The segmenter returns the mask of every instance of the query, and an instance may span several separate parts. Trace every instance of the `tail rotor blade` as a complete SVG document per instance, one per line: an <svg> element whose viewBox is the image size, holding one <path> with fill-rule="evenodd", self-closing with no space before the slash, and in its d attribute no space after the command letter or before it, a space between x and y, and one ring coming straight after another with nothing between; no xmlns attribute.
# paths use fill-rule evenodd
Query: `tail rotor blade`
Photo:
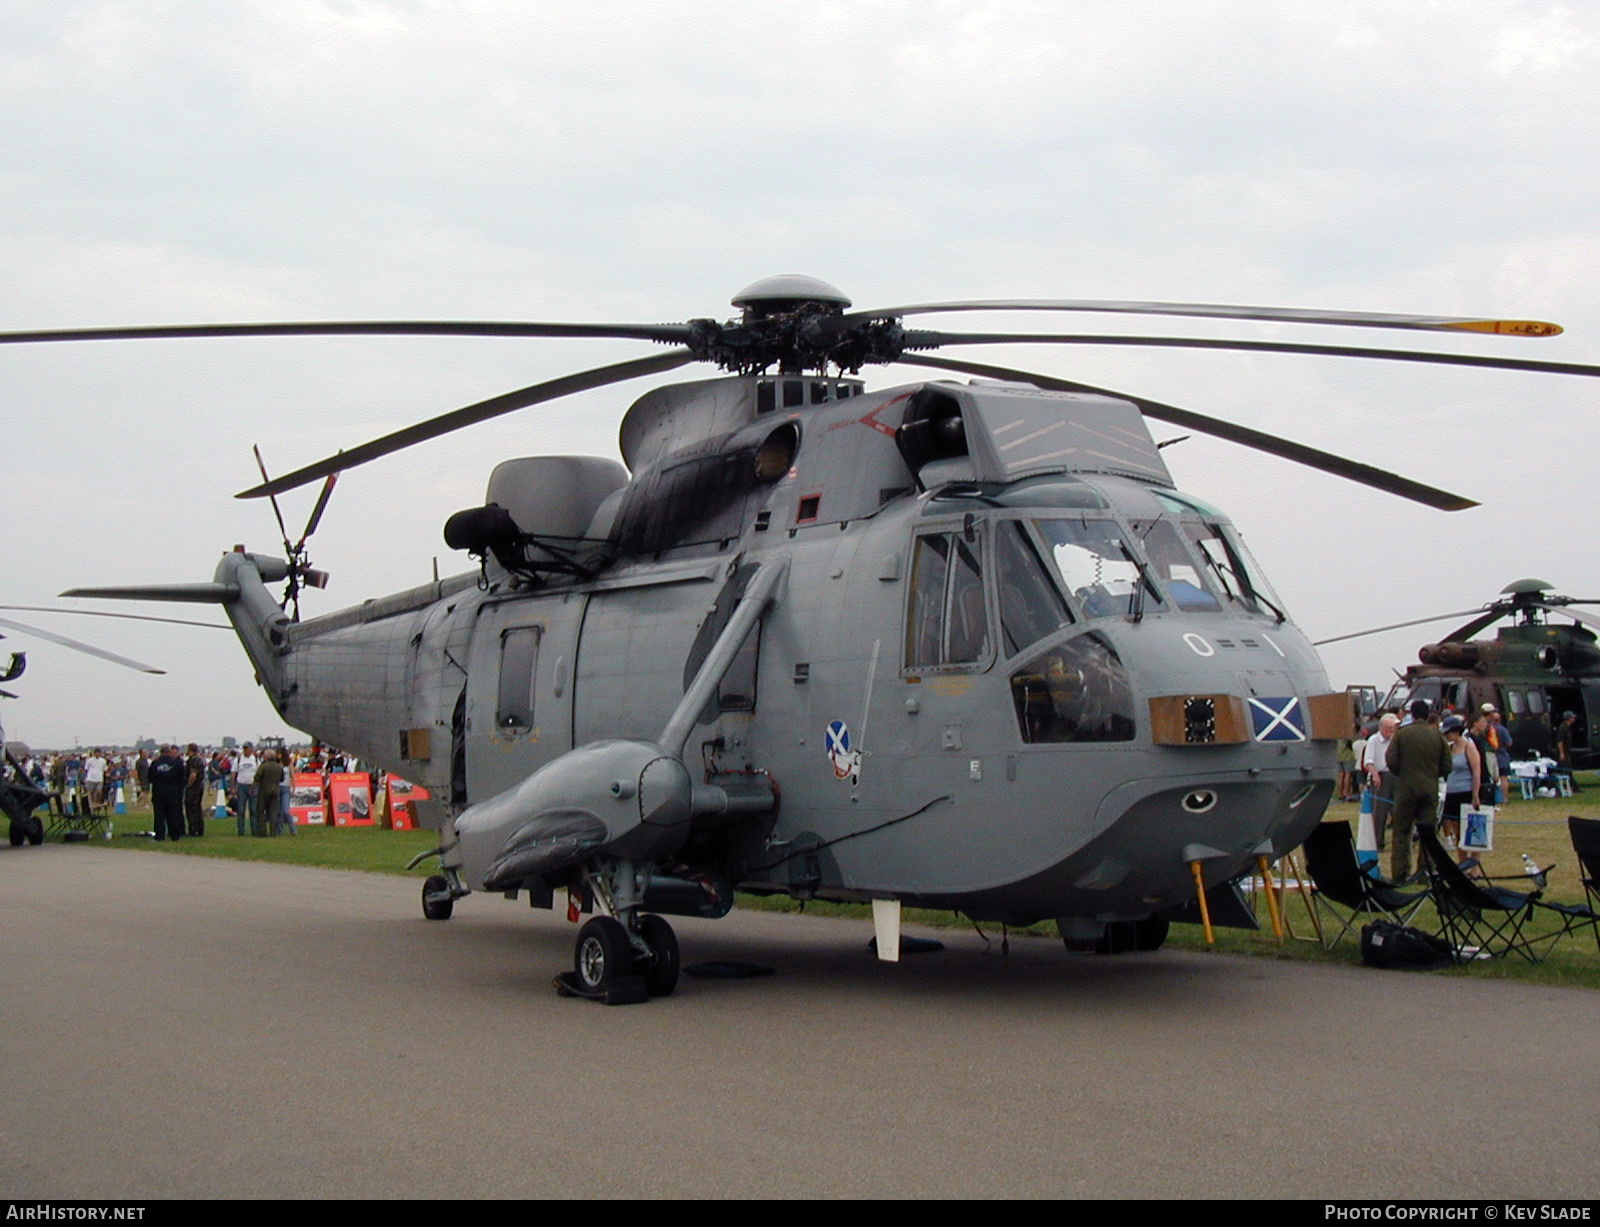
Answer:
<svg viewBox="0 0 1600 1227"><path fill-rule="evenodd" d="M293 552L289 539L286 524L275 496L271 498L271 505L279 527L286 553L292 557ZM264 483L270 480L259 445L251 445L255 459Z"/></svg>
<svg viewBox="0 0 1600 1227"><path fill-rule="evenodd" d="M333 490L339 475L338 471L329 474L314 506L296 550L304 547L309 538L315 531L328 505Z"/></svg>

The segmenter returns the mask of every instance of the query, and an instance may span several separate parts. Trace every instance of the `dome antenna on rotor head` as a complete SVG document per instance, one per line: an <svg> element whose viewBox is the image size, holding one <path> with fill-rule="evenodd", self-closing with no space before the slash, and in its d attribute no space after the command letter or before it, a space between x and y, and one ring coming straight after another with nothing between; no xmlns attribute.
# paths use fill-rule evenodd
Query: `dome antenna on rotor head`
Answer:
<svg viewBox="0 0 1600 1227"><path fill-rule="evenodd" d="M852 301L833 285L816 278L798 274L782 274L761 279L747 287L732 298L731 304L742 311L746 322L776 314L791 313L811 304L824 308L833 308L834 315L853 305Z"/></svg>

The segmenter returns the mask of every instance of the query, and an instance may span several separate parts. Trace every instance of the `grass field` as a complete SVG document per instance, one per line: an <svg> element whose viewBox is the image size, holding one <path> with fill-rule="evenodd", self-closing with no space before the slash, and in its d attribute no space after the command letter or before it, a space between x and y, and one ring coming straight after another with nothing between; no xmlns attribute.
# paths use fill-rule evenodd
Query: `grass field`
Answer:
<svg viewBox="0 0 1600 1227"><path fill-rule="evenodd" d="M113 818L114 847L152 854L219 857L406 875L405 864L437 843L430 831L394 831L375 827L300 827L295 837L237 837L234 819L207 819L207 836L160 844L147 837L153 822L149 808ZM1509 878L1521 872L1521 855L1526 852L1539 866L1555 865L1544 897L1554 902L1582 903L1584 894L1565 822L1568 815L1600 819L1600 773L1579 773L1582 792L1570 798L1517 801L1501 809L1495 831L1496 849L1482 858L1490 876ZM1557 943L1543 963L1533 965L1517 957L1478 962L1436 973L1600 989L1600 950L1590 932ZM1261 931L1218 929L1215 949L1223 952L1344 964L1359 963L1358 941L1352 933L1334 951L1325 951L1314 939L1307 908L1296 892L1286 895L1286 915L1294 936L1280 942L1272 935L1263 900L1258 901ZM871 915L867 906L740 896L740 906L862 918ZM972 928L971 922L955 914L909 909L907 921L941 927ZM1179 948L1202 949L1205 943L1199 925L1174 925L1168 943ZM1011 937L1057 937L1053 923L1008 932ZM1325 815L1331 819L1357 819L1357 805L1334 803ZM1431 931L1437 926L1429 904L1413 923ZM982 931L996 942L1002 937L1000 926L985 924ZM431 860L408 874L419 879L433 871Z"/></svg>

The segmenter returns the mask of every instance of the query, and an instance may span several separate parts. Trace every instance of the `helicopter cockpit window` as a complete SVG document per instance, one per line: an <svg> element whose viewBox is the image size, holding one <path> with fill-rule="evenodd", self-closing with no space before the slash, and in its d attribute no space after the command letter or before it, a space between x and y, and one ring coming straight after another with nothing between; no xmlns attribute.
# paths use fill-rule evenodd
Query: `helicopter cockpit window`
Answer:
<svg viewBox="0 0 1600 1227"><path fill-rule="evenodd" d="M995 556L1000 616L1005 655L1010 656L1072 624L1074 619L1064 600L1049 579L1021 522L1011 520L998 523Z"/></svg>
<svg viewBox="0 0 1600 1227"><path fill-rule="evenodd" d="M969 665L981 661L987 654L989 642L981 563L977 543L954 533L918 537L914 554L906 640L906 668L915 669Z"/></svg>
<svg viewBox="0 0 1600 1227"><path fill-rule="evenodd" d="M1184 543L1175 526L1167 520L1133 521L1132 526L1155 578L1178 609L1190 612L1220 612L1222 604L1199 564Z"/></svg>
<svg viewBox="0 0 1600 1227"><path fill-rule="evenodd" d="M1199 523L1187 521L1183 524L1184 532L1204 565L1210 581L1221 594L1226 604L1281 619L1285 617L1279 600L1266 584L1258 567L1240 542L1216 523Z"/></svg>
<svg viewBox="0 0 1600 1227"><path fill-rule="evenodd" d="M1114 520L1050 519L1035 522L1049 550L1052 561L1065 588L1081 604L1089 617L1136 615L1143 609L1145 600L1158 609L1163 601L1141 574L1140 565L1120 526Z"/></svg>
<svg viewBox="0 0 1600 1227"><path fill-rule="evenodd" d="M1126 671L1112 645L1093 632L1075 636L1055 645L1012 674L1010 681L1015 708L1024 743L1107 742L1132 740L1135 734L1134 702Z"/></svg>
<svg viewBox="0 0 1600 1227"><path fill-rule="evenodd" d="M503 731L520 732L532 729L534 721L534 688L541 631L541 627L521 627L504 630L501 637L501 657L496 720L497 728Z"/></svg>

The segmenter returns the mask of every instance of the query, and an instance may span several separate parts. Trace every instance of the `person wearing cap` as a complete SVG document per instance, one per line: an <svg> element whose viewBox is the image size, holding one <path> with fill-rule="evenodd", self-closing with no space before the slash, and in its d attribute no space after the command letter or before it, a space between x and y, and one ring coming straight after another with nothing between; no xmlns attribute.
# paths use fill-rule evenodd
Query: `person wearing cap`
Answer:
<svg viewBox="0 0 1600 1227"><path fill-rule="evenodd" d="M1411 722L1399 728L1388 746L1386 762L1395 779L1394 801L1390 821L1390 878L1396 882L1404 882L1412 876L1411 848L1413 827L1417 821L1433 822L1437 814L1438 780L1451 774L1451 752L1439 730L1429 721L1430 705L1426 699L1417 699L1410 706Z"/></svg>
<svg viewBox="0 0 1600 1227"><path fill-rule="evenodd" d="M1458 861L1466 858L1459 848L1460 819L1463 806L1469 802L1474 809L1479 808L1483 776L1481 758L1477 746L1466 733L1466 723L1460 715L1451 714L1442 721L1440 731L1449 749L1451 758L1440 825L1441 838L1446 841L1446 847L1455 847Z"/></svg>
<svg viewBox="0 0 1600 1227"><path fill-rule="evenodd" d="M1494 759L1493 774L1497 784L1496 803L1503 804L1509 801L1511 796L1511 786L1510 753L1514 740L1497 707L1492 703L1484 703L1480 709L1488 722L1486 738Z"/></svg>

